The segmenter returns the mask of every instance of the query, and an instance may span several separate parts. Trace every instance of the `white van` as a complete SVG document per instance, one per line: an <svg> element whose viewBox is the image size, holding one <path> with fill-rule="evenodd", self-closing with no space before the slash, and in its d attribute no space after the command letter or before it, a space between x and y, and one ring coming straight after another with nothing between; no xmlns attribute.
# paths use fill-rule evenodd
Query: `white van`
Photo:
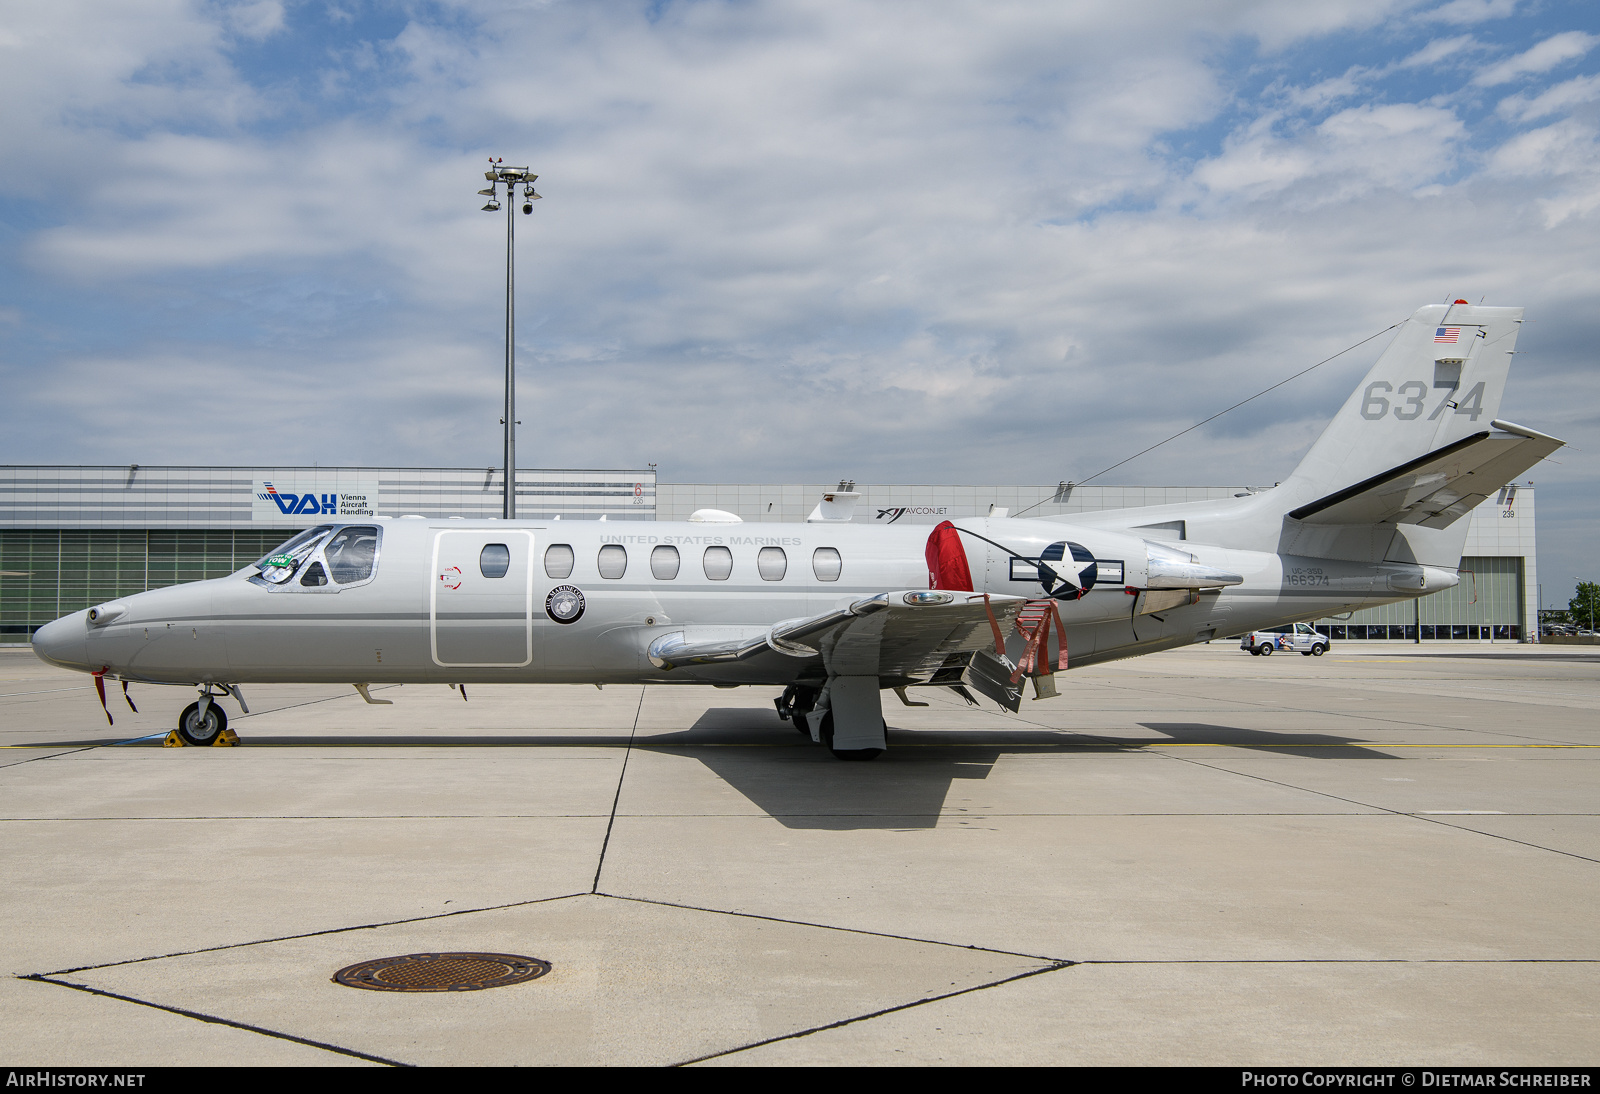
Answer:
<svg viewBox="0 0 1600 1094"><path fill-rule="evenodd" d="M1275 650L1299 652L1306 656L1321 656L1331 648L1329 639L1305 622L1248 632L1241 637L1240 648L1258 656L1271 655Z"/></svg>

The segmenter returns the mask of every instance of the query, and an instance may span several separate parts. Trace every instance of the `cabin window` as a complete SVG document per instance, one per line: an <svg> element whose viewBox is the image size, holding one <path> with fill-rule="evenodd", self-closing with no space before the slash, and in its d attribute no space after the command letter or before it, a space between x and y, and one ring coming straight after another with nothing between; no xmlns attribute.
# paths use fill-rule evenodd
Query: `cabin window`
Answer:
<svg viewBox="0 0 1600 1094"><path fill-rule="evenodd" d="M328 584L328 578L321 562L319 561L311 564L305 571L300 581L301 586L312 587L319 587Z"/></svg>
<svg viewBox="0 0 1600 1094"><path fill-rule="evenodd" d="M707 547L703 555L703 567L705 575L709 580L727 580L731 575L733 564L732 554L728 547L721 546Z"/></svg>
<svg viewBox="0 0 1600 1094"><path fill-rule="evenodd" d="M817 580L830 582L839 580L842 570L842 557L837 549L824 547L816 549L813 554L813 569Z"/></svg>
<svg viewBox="0 0 1600 1094"><path fill-rule="evenodd" d="M544 566L547 577L554 579L567 579L573 571L575 558L573 548L567 544L553 544L545 551Z"/></svg>
<svg viewBox="0 0 1600 1094"><path fill-rule="evenodd" d="M598 554L598 567L600 576L604 579L615 580L623 578L627 565L627 554L624 546L617 544L608 544L601 547Z"/></svg>
<svg viewBox="0 0 1600 1094"><path fill-rule="evenodd" d="M663 581L675 579L679 571L681 562L679 553L676 547L668 545L657 545L651 552L650 561L653 578Z"/></svg>
<svg viewBox="0 0 1600 1094"><path fill-rule="evenodd" d="M783 579L786 573L787 562L786 555L783 549L779 547L762 547L758 553L757 566L760 577L767 581L779 581Z"/></svg>
<svg viewBox="0 0 1600 1094"><path fill-rule="evenodd" d="M337 530L325 546L324 553L332 580L340 586L366 580L373 576L378 552L379 530L376 526L347 526Z"/></svg>
<svg viewBox="0 0 1600 1094"><path fill-rule="evenodd" d="M484 546L480 553L480 571L485 578L503 578L509 570L510 562L510 552L507 544L492 543Z"/></svg>

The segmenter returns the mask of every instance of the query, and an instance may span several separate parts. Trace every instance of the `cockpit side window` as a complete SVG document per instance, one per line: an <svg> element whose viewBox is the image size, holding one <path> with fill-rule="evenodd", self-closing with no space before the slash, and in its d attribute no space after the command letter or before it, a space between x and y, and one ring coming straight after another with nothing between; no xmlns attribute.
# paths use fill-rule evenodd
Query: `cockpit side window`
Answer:
<svg viewBox="0 0 1600 1094"><path fill-rule="evenodd" d="M257 572L250 580L267 585L281 585L289 581L312 556L323 539L331 529L332 525L321 525L300 533L254 564Z"/></svg>
<svg viewBox="0 0 1600 1094"><path fill-rule="evenodd" d="M341 585L367 580L372 576L376 565L379 531L376 526L346 526L338 529L328 541L323 551L333 581Z"/></svg>

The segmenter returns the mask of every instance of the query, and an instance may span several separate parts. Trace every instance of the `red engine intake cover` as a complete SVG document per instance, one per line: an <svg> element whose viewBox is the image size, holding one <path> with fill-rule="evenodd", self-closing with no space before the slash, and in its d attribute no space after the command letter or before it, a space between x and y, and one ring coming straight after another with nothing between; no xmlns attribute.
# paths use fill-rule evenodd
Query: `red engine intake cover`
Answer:
<svg viewBox="0 0 1600 1094"><path fill-rule="evenodd" d="M944 521L935 527L927 542L925 553L929 574L929 588L954 591L974 591L969 565L958 531L950 521Z"/></svg>

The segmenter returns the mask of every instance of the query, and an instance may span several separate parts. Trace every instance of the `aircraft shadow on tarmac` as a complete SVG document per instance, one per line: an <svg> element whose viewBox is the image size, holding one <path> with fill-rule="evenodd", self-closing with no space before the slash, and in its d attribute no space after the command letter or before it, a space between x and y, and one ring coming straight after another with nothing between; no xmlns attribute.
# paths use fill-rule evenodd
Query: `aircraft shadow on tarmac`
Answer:
<svg viewBox="0 0 1600 1094"><path fill-rule="evenodd" d="M889 732L890 753L870 763L840 763L768 712L747 708L718 708L707 711L687 730L651 735L635 747L690 755L777 822L794 829L915 829L935 827L957 781L986 779L1001 755L1024 752L1102 752L1164 744L1221 744L1313 758L1394 758L1348 738L1327 734L1266 731L1196 723L1140 723L1168 740L1079 734L1018 726L997 730Z"/></svg>
<svg viewBox="0 0 1600 1094"><path fill-rule="evenodd" d="M265 746L604 747L627 747L692 757L763 812L788 828L843 830L916 830L936 827L957 782L985 780L1000 756L1021 753L1101 753L1165 745L1224 745L1316 759L1396 758L1353 739L1332 734L1263 730L1203 723L1139 723L1163 738L1052 730L1012 723L993 729L889 730L890 752L870 763L840 762L766 709L741 707L707 709L686 729L641 734L387 735L245 736L245 743ZM111 744L97 739L79 745Z"/></svg>
<svg viewBox="0 0 1600 1094"><path fill-rule="evenodd" d="M1175 744L1219 744L1234 747L1268 750L1277 754L1319 759L1397 759L1393 755L1353 739L1332 734L1261 730L1202 723L1139 723L1146 728L1164 734ZM1146 745L1162 743L1146 740L1141 742Z"/></svg>

